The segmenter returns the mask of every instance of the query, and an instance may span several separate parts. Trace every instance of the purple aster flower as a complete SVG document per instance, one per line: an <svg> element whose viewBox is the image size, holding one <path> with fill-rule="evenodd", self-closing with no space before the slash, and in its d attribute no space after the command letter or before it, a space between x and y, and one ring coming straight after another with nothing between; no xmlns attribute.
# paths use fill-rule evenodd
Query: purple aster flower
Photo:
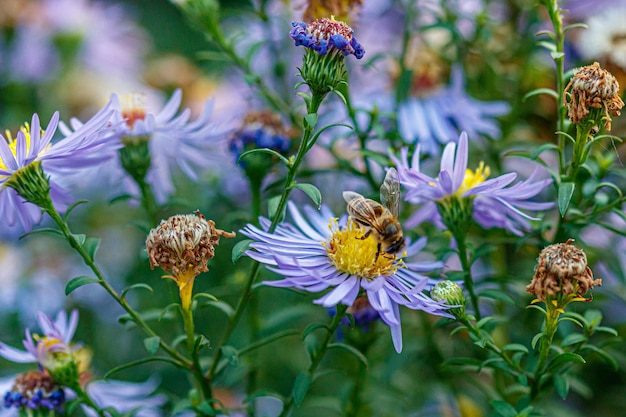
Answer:
<svg viewBox="0 0 626 417"><path fill-rule="evenodd" d="M25 351L14 348L0 342L0 356L10 361L18 363L37 363L44 368L50 365L56 353L69 354L81 346L73 345L71 341L74 335L77 326L78 318L78 310L73 310L68 319L68 317L65 311L60 311L54 320L41 312L37 314L37 322L43 333L40 335L33 336L28 328L26 329L23 344Z"/></svg>
<svg viewBox="0 0 626 417"><path fill-rule="evenodd" d="M425 221L429 221L443 228L445 222L438 208L438 204L444 205L452 199L468 202L474 220L484 228L500 227L518 235L532 228L528 220L539 220L526 214L521 210L539 211L551 208L554 204L550 202L546 203L527 201L539 193L553 181L551 179L537 180L538 173L537 169L528 179L508 187L517 177L517 173L508 173L492 179L487 179L490 169L481 162L475 171L468 169L468 135L464 132L460 135L458 144L450 143L445 147L441 160L440 173L435 177L431 177L421 172L419 166L420 148L419 145L409 165L406 149L403 149L400 159L392 157L397 166L401 183L406 187L405 200L422 206L406 223L406 227L412 227Z"/></svg>
<svg viewBox="0 0 626 417"><path fill-rule="evenodd" d="M191 113L188 108L178 113L182 98L182 91L178 88L161 110L156 113L148 112L143 104L140 96L133 95L122 101L115 93L112 97L112 106L116 111L113 115L111 121L114 125L121 124L121 142L117 146L126 148L147 143L149 154L147 173L145 177L146 182L152 186L157 201L162 204L174 191L171 169L177 166L185 175L193 180L197 180L199 167L205 168L212 165L212 149L220 136L225 135L226 131L210 121L214 103L208 99L203 112L196 120L190 121ZM138 193L137 185L130 180L121 164L113 174L108 174L114 184L118 184L120 179L125 177L124 186L131 192ZM70 127L61 125L62 132L67 135L72 135L72 129L82 129L82 123L76 119L72 119Z"/></svg>
<svg viewBox="0 0 626 417"><path fill-rule="evenodd" d="M34 223L38 223L42 217L40 208L29 202L8 184L12 181L18 181L23 168L39 164L47 177L49 175L50 196L57 209L63 211L71 199L68 193L58 182L68 173L101 163L110 157L109 151L120 146L111 138L117 134L109 121L113 113L110 102L94 116L94 117L63 139L55 143L51 143L59 121L59 113L55 112L44 132L41 128L38 114L33 115L30 125L26 124L14 138L9 134L6 138L0 134L0 216L10 227L19 222L27 232Z"/></svg>
<svg viewBox="0 0 626 417"><path fill-rule="evenodd" d="M300 213L294 204L290 203L288 208L295 224L283 223L278 225L275 232L269 233L270 220L260 218L261 229L249 224L240 233L254 240L246 254L260 263L268 265L268 269L281 275L285 278L277 281L265 281L264 284L277 287L290 287L311 292L330 290L314 302L328 308L341 304L352 306L359 295L366 295L371 307L379 313L382 320L390 327L393 342L397 353L402 351L402 340L399 305L441 316L451 316L445 312L445 304L435 302L422 291L432 286L431 280L422 274L443 266L440 262L421 262L409 263L393 255L386 254L376 257L378 246L374 238L363 239L363 230L346 216L337 220L329 209L323 206L319 212L309 207L304 207L305 217ZM415 255L424 248L427 239L423 238L407 246L406 254Z"/></svg>
<svg viewBox="0 0 626 417"><path fill-rule="evenodd" d="M352 54L359 60L366 54L364 49L354 36L354 31L346 23L334 20L334 18L322 18L307 24L303 22L292 22L292 29L289 36L294 40L296 46L302 46L312 49L321 55L336 51L340 52L345 56Z"/></svg>
<svg viewBox="0 0 626 417"><path fill-rule="evenodd" d="M464 75L461 66L455 66L452 70L450 85L440 89L430 95L423 97L411 97L400 104L397 112L398 128L401 135L408 143L419 143L423 152L432 156L440 153L440 145L455 139L462 130L472 137L488 136L496 139L502 134L495 118L507 114L510 110L510 106L503 101L487 102L477 100L469 96L465 91Z"/></svg>
<svg viewBox="0 0 626 417"><path fill-rule="evenodd" d="M89 383L86 387L86 392L100 408L107 408L112 407L121 414L128 413L133 411L132 415L138 417L158 417L163 415L160 409L167 401L166 395L154 393L159 384L157 378L151 378L141 383L113 380L99 380ZM94 417L98 414L93 410L85 406L81 407L87 416Z"/></svg>

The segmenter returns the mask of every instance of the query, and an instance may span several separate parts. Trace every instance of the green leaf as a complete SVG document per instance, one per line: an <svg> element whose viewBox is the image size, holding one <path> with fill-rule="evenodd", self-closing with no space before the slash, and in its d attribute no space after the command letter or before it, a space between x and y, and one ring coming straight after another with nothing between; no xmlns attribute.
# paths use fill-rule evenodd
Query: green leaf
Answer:
<svg viewBox="0 0 626 417"><path fill-rule="evenodd" d="M147 290L151 292L152 293L154 292L153 288L147 284L143 283L138 283L130 286L123 290L120 296L121 298L125 298L127 293L131 290L135 289L139 289L142 288Z"/></svg>
<svg viewBox="0 0 626 417"><path fill-rule="evenodd" d="M159 336L152 336L154 337L149 337L143 340L144 344L144 345L147 351L152 355L153 355L158 351L160 344L161 340Z"/></svg>
<svg viewBox="0 0 626 417"><path fill-rule="evenodd" d="M286 330L269 336L259 340L257 340L249 345L244 347L239 350L239 354L240 356L271 343L286 337L298 335L299 331L295 330Z"/></svg>
<svg viewBox="0 0 626 417"><path fill-rule="evenodd" d="M67 223L69 217L72 211L78 206L82 204L88 203L88 200L80 200L73 203L67 208L64 217L63 215L63 220Z"/></svg>
<svg viewBox="0 0 626 417"><path fill-rule="evenodd" d="M507 294L502 292L501 290L493 289L487 289L482 291L477 295L480 297L484 297L494 299L511 305L515 305L515 302L513 298Z"/></svg>
<svg viewBox="0 0 626 417"><path fill-rule="evenodd" d="M333 343L328 346L328 349L340 349L345 351L354 356L363 366L368 367L368 361L366 357L359 350L352 346L342 343Z"/></svg>
<svg viewBox="0 0 626 417"><path fill-rule="evenodd" d="M304 128L309 127L312 129L314 129L317 123L318 119L318 115L315 113L310 113L305 116L304 117Z"/></svg>
<svg viewBox="0 0 626 417"><path fill-rule="evenodd" d="M553 376L553 381L555 389L558 395L564 400L565 400L569 391L569 381L565 375L560 373Z"/></svg>
<svg viewBox="0 0 626 417"><path fill-rule="evenodd" d="M83 246L86 241L86 235L84 234L70 234L71 237L77 242L79 246Z"/></svg>
<svg viewBox="0 0 626 417"><path fill-rule="evenodd" d="M563 29L563 33L565 33L569 30L578 28L583 29L587 29L588 27L586 24L582 23L575 23L565 26Z"/></svg>
<svg viewBox="0 0 626 417"><path fill-rule="evenodd" d="M604 326L599 326L594 330L597 332L601 332L608 333L614 336L618 336L618 331L610 327Z"/></svg>
<svg viewBox="0 0 626 417"><path fill-rule="evenodd" d="M569 346L578 343L587 341L587 337L582 334L577 333L573 333L571 334L570 334L564 338L561 344L562 347Z"/></svg>
<svg viewBox="0 0 626 417"><path fill-rule="evenodd" d="M238 353L237 349L232 346L228 345L226 345L221 348L222 353L224 357L229 363L231 366L236 367L238 364Z"/></svg>
<svg viewBox="0 0 626 417"><path fill-rule="evenodd" d="M570 182L563 182L559 184L558 191L558 201L559 211L562 217L564 217L566 213L570 203L570 201L575 189L575 184Z"/></svg>
<svg viewBox="0 0 626 417"><path fill-rule="evenodd" d="M249 248L250 244L254 242L254 240L250 239L245 239L238 242L235 245L232 250L232 262L235 263L240 259Z"/></svg>
<svg viewBox="0 0 626 417"><path fill-rule="evenodd" d="M89 256L90 260L94 261L95 260L95 256L100 244L101 240L100 238L92 237L88 237L82 245L85 250Z"/></svg>
<svg viewBox="0 0 626 417"><path fill-rule="evenodd" d="M310 333L318 329L322 328L326 330L327 331L329 331L329 327L325 324L321 323L317 323L313 322L315 323L310 323L304 330L302 334L302 338L303 340L307 338Z"/></svg>
<svg viewBox="0 0 626 417"><path fill-rule="evenodd" d="M195 340L194 347L194 353L199 351L203 349L209 348L211 346L211 342L203 335L199 335Z"/></svg>
<svg viewBox="0 0 626 417"><path fill-rule="evenodd" d="M211 300L202 305L210 306L214 307L223 312L228 318L232 318L233 317L235 313L233 308L227 303L223 301L219 300L214 300L216 301Z"/></svg>
<svg viewBox="0 0 626 417"><path fill-rule="evenodd" d="M443 362L441 366L469 366L479 368L483 362L477 359L465 357L459 357L457 358L452 358Z"/></svg>
<svg viewBox="0 0 626 417"><path fill-rule="evenodd" d="M85 276L82 276L71 279L66 285L65 290L65 295L68 295L78 288L88 284L94 283L98 283L101 281L92 277Z"/></svg>
<svg viewBox="0 0 626 417"><path fill-rule="evenodd" d="M341 127L346 127L352 130L354 128L351 126L346 124L340 123L333 123L325 126L320 129L314 133L312 137L307 146L307 151L312 148L312 147L316 142L319 137L323 132L329 128L334 127L343 126Z"/></svg>
<svg viewBox="0 0 626 417"><path fill-rule="evenodd" d="M564 57L564 53L563 52L553 51L551 52L550 53L551 57L555 60L559 59Z"/></svg>
<svg viewBox="0 0 626 417"><path fill-rule="evenodd" d="M103 378L106 379L115 373L136 366L146 363L150 362L154 362L158 361L170 363L178 367L182 367L184 366L173 359L169 357L157 356L152 357L148 357L144 358L122 365L116 367L110 370L105 374Z"/></svg>
<svg viewBox="0 0 626 417"><path fill-rule="evenodd" d="M564 365L568 363L586 363L585 359L581 355L571 352L567 352L560 354L550 361L548 368L549 371L558 370Z"/></svg>
<svg viewBox="0 0 626 417"><path fill-rule="evenodd" d="M484 325L493 320L494 320L494 317L490 316L482 318L480 321L479 320L476 324L476 328L481 329Z"/></svg>
<svg viewBox="0 0 626 417"><path fill-rule="evenodd" d="M266 153L271 155L279 159L286 167L290 167L290 164L289 160L278 152L274 150L267 148L259 148L255 149L252 149L242 153L238 159L238 163L240 161L247 156L254 153Z"/></svg>
<svg viewBox="0 0 626 417"><path fill-rule="evenodd" d="M526 101L529 98L537 95L544 94L545 94L549 95L558 100L558 94L555 90L548 88L539 88L529 92L525 95L523 96L522 101Z"/></svg>
<svg viewBox="0 0 626 417"><path fill-rule="evenodd" d="M538 342L544 335L544 334L542 331L534 336L531 342L531 346L533 350L535 349Z"/></svg>
<svg viewBox="0 0 626 417"><path fill-rule="evenodd" d="M24 234L19 237L20 240L28 236L36 234L51 234L58 237L65 238L65 237L62 232L56 229L50 228L39 228L41 229L36 229L28 232Z"/></svg>
<svg viewBox="0 0 626 417"><path fill-rule="evenodd" d="M268 199L268 214L269 218L273 219L276 215L282 196L281 195L277 195ZM280 222L284 219L286 204L282 211L278 217L278 221Z"/></svg>
<svg viewBox="0 0 626 417"><path fill-rule="evenodd" d="M619 365L616 360L612 357L605 351L604 350L593 345L588 345L584 348L590 350L597 354L607 363L612 366L615 371L619 370Z"/></svg>
<svg viewBox="0 0 626 417"><path fill-rule="evenodd" d="M517 417L517 410L512 406L506 402L498 400L494 400L490 402L492 407L500 416L505 417Z"/></svg>
<svg viewBox="0 0 626 417"><path fill-rule="evenodd" d="M521 344L513 343L507 345L503 347L502 351L511 351L524 352L522 353L528 354L529 352L526 346L525 346Z"/></svg>
<svg viewBox="0 0 626 417"><path fill-rule="evenodd" d="M293 395L294 401L296 405L300 405L302 403L308 392L312 379L311 375L307 373L300 372L296 378L293 389Z"/></svg>
<svg viewBox="0 0 626 417"><path fill-rule="evenodd" d="M317 187L311 184L305 183L297 183L289 188L295 189L299 189L305 192L305 193L314 203L318 209L320 208L322 199L321 193Z"/></svg>

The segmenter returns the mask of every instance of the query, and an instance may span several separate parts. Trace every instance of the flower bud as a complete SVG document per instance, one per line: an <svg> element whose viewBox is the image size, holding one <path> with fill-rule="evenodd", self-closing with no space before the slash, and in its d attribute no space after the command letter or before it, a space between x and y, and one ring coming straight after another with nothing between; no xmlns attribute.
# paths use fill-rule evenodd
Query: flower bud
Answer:
<svg viewBox="0 0 626 417"><path fill-rule="evenodd" d="M466 300L461 287L453 281L446 280L436 284L430 293L432 300L439 302L443 302L453 307L446 310L457 318L461 318L465 316L465 310Z"/></svg>

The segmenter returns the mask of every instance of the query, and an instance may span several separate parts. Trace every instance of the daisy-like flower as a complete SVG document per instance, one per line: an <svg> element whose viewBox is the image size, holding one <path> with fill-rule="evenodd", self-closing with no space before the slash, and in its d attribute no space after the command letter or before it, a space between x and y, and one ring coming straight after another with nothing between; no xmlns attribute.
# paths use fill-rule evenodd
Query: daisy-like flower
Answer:
<svg viewBox="0 0 626 417"><path fill-rule="evenodd" d="M41 221L41 209L37 206L40 202L50 198L56 209L62 211L71 200L69 194L58 183L67 173L102 163L111 156L110 151L120 147L113 138L117 133L109 121L114 111L109 103L91 119L63 139L55 143L51 142L58 126L59 114L55 112L45 130L42 129L38 115L34 113L30 125L26 124L14 137L9 131L5 136L0 135L0 216L9 227L19 222L27 232L34 223Z"/></svg>
<svg viewBox="0 0 626 417"><path fill-rule="evenodd" d="M42 331L42 335L33 335L29 329L26 329L23 344L26 350L24 351L14 348L0 342L0 356L10 361L18 363L38 363L41 367L45 368L53 362L55 352L60 352L68 354L75 350L76 346L72 346L72 341L78 322L78 311L73 310L68 318L66 311L60 311L54 320L40 311L37 315L37 323Z"/></svg>
<svg viewBox="0 0 626 417"><path fill-rule="evenodd" d="M311 292L319 292L331 289L314 302L328 308L341 304L352 306L360 295L366 295L371 307L379 313L382 320L390 327L393 342L397 353L402 351L402 340L399 305L437 315L451 317L445 310L446 304L435 302L422 291L432 286L431 280L422 273L430 272L442 266L440 262L424 263L420 262L410 263L393 255L385 254L376 257L378 250L377 241L371 236L363 240L364 231L355 223L345 216L338 220L328 208L323 206L319 212L309 207L304 207L304 216L294 204L290 203L288 208L295 224L280 223L273 234L269 232L270 220L260 218L261 229L249 224L240 233L254 240L246 254L261 263L268 265L268 269L281 275L285 278L277 281L265 281L264 284L277 287L290 287ZM427 240L423 238L406 247L406 253L412 255L422 250Z"/></svg>
<svg viewBox="0 0 626 417"><path fill-rule="evenodd" d="M114 125L121 124L120 149L121 167L115 172L108 174L115 183L119 183L120 177L124 177L124 171L134 178L139 178L151 185L158 203L163 204L174 191L172 180L172 167L178 167L190 179L197 180L199 167L211 166L211 147L215 147L217 139L227 133L209 120L213 110L213 101L207 100L203 113L195 120L190 121L191 113L188 108L178 113L182 98L182 91L178 88L161 110L155 113L149 112L139 95L131 95L121 100L115 93L112 97L112 108L116 110L111 120ZM80 129L83 125L78 119L71 119L71 127L61 125L62 132L67 135L72 134L72 130ZM138 193L137 184L127 180L124 184L130 193Z"/></svg>
<svg viewBox="0 0 626 417"><path fill-rule="evenodd" d="M164 415L160 409L167 401L166 395L154 393L160 382L155 378L151 378L143 382L132 382L116 380L100 380L94 381L88 384L85 389L90 398L101 408L107 408L112 407L121 414L128 413L132 411L132 415L138 417L158 417ZM96 417L97 413L93 410L85 406L81 407L87 416Z"/></svg>
<svg viewBox="0 0 626 417"><path fill-rule="evenodd" d="M419 143L423 154L436 155L440 153L441 144L445 144L457 137L460 132L465 131L473 138L484 136L499 138L501 131L495 118L509 114L510 106L505 102L500 101L488 102L477 100L468 95L465 89L465 81L462 66L455 66L452 70L450 82L448 86L438 89L427 95L410 97L399 105L397 114L398 128L401 135L407 143Z"/></svg>
<svg viewBox="0 0 626 417"><path fill-rule="evenodd" d="M529 220L538 220L526 214L523 210L538 211L549 209L554 204L529 201L551 183L551 179L537 180L537 169L528 179L509 186L517 177L517 173L509 173L488 180L490 169L481 162L476 170L468 169L468 142L467 135L464 131L459 138L458 144L450 143L445 147L441 160L440 171L436 177L431 177L421 172L419 167L420 149L418 148L409 164L406 148L399 159L392 157L397 166L401 183L406 187L405 200L422 205L405 224L409 228L426 221L432 222L442 228L457 224L467 225L471 217L484 228L503 228L517 235L522 235L523 231L530 230L531 226ZM452 205L458 209L451 210Z"/></svg>

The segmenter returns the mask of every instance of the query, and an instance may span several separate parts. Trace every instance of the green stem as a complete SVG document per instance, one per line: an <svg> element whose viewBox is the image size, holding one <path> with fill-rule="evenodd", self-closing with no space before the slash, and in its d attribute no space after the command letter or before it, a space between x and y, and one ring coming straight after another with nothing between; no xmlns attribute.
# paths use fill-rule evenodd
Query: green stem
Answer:
<svg viewBox="0 0 626 417"><path fill-rule="evenodd" d="M134 309L128 304L125 298L121 297L109 283L105 280L104 276L91 257L73 235L67 223L61 217L50 201L49 203L42 207L56 223L72 248L75 249L82 258L85 264L91 269L98 279L98 282L113 299L129 314L133 321L147 333L151 337L158 336L156 332L150 328ZM178 363L178 366L191 369L191 362L159 338L159 346L166 352Z"/></svg>
<svg viewBox="0 0 626 417"><path fill-rule="evenodd" d="M142 204L147 214L152 227L156 226L159 222L158 213L158 205L151 187L145 180L134 178L140 189L142 200Z"/></svg>
<svg viewBox="0 0 626 417"><path fill-rule="evenodd" d="M200 364L198 352L195 348L195 329L193 317L193 312L191 306L182 309L183 317L183 321L187 339L188 351L193 363L191 369L198 394L200 402L204 402L208 398L212 398L212 389L207 379L205 378Z"/></svg>
<svg viewBox="0 0 626 417"><path fill-rule="evenodd" d="M251 291L252 285L260 269L260 264L256 261L246 281L242 295L235 309L235 312L229 321L228 325L219 343L216 347L215 354L208 372L208 378L211 382L215 377L219 362L222 356L222 347L226 345L234 329L242 316L248 302L252 295ZM308 123L304 123L305 128L303 134L295 159L289 169L284 189L279 203L268 231L270 233L274 232L281 219L282 212L284 211L295 180L298 169L306 153L312 146L311 140L313 129ZM314 94L309 103L307 110L308 114L317 114L324 97Z"/></svg>
<svg viewBox="0 0 626 417"><path fill-rule="evenodd" d="M559 313L558 309L550 306L546 302L546 313L544 335L542 336L539 357L539 359L535 368L535 375L531 389L531 399L536 398L539 393L541 379L545 372L545 366L548 359L554 336L557 330Z"/></svg>
<svg viewBox="0 0 626 417"><path fill-rule="evenodd" d="M464 287L468 291L476 319L480 320L481 316L479 308L478 299L475 293L473 280L471 272L471 264L468 256L465 235L460 233L456 233L455 238L457 245L460 259L463 270Z"/></svg>
<svg viewBox="0 0 626 417"><path fill-rule="evenodd" d="M593 126L592 124L584 123L576 124L576 139L572 153L572 159L567 179L571 182L576 182L577 173L580 167L585 161L586 154L585 150L589 135Z"/></svg>
<svg viewBox="0 0 626 417"><path fill-rule="evenodd" d="M318 351L314 353L311 363L306 373L311 377L312 382L315 378L315 374L328 348L329 344L333 337L338 327L346 313L348 306L338 303L336 312L328 329L327 330L326 335ZM285 417L289 416L295 403L292 389L291 393L285 404L279 417Z"/></svg>
<svg viewBox="0 0 626 417"><path fill-rule="evenodd" d="M76 386L71 387L76 393L83 403L94 410L100 417L106 417L108 416L89 396L77 383Z"/></svg>

